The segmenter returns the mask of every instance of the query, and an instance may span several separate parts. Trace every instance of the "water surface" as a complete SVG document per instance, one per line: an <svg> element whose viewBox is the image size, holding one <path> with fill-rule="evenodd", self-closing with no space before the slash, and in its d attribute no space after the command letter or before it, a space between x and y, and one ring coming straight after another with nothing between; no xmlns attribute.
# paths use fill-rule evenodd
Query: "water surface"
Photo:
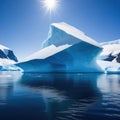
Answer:
<svg viewBox="0 0 120 120"><path fill-rule="evenodd" d="M91 74L86 74L76 73L72 74L54 73L43 74L39 73L27 73L23 74L19 72L0 72L0 120L119 120L120 118L120 75Z"/></svg>

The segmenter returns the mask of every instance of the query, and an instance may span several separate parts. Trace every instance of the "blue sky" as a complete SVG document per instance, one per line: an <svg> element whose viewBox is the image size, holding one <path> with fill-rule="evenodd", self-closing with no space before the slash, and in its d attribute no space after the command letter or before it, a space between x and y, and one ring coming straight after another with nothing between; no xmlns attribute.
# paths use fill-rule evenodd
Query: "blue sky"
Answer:
<svg viewBox="0 0 120 120"><path fill-rule="evenodd" d="M63 21L76 27L81 30L89 36L99 42L112 40L119 39L120 37L120 0L59 0L60 2L59 7L54 14L52 13L50 17L49 13L46 13L46 10L41 3L40 0L0 0L0 44L2 44L12 49L15 53L19 60L35 52L40 49L40 48L42 41L46 39L47 37L48 32L49 28L49 24L55 22L59 22Z"/></svg>

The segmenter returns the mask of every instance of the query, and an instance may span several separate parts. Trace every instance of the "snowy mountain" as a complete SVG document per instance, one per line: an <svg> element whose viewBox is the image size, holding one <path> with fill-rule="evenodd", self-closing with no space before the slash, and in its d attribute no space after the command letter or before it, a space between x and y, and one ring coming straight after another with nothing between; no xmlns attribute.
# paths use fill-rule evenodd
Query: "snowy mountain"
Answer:
<svg viewBox="0 0 120 120"><path fill-rule="evenodd" d="M17 62L18 61L16 56L14 55L13 51L6 47L2 45L0 45L0 70L5 68L3 67L10 64L13 64Z"/></svg>
<svg viewBox="0 0 120 120"><path fill-rule="evenodd" d="M101 54L100 55L99 59L107 61L112 61L113 62L120 63L120 40L113 40L115 41L111 41L102 43L101 44L103 48L103 50Z"/></svg>
<svg viewBox="0 0 120 120"><path fill-rule="evenodd" d="M44 41L42 45L40 50L26 58L23 62L16 64L18 66L23 69L24 72L102 72L101 68L100 68L96 62L97 57L98 55L102 50L102 49L99 43L87 36L82 32L74 27L63 22L61 23L57 23L51 24L51 25L47 40Z"/></svg>

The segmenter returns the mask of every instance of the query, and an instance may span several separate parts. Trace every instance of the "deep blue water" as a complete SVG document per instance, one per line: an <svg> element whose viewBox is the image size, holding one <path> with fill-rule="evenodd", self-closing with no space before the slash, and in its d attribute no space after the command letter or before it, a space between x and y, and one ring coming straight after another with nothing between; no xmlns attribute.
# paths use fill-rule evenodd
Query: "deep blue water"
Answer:
<svg viewBox="0 0 120 120"><path fill-rule="evenodd" d="M18 72L0 72L0 120L120 120L120 75L110 74L112 75L98 74L82 74L78 73L74 74L51 73L47 74L35 73L27 73L23 74Z"/></svg>

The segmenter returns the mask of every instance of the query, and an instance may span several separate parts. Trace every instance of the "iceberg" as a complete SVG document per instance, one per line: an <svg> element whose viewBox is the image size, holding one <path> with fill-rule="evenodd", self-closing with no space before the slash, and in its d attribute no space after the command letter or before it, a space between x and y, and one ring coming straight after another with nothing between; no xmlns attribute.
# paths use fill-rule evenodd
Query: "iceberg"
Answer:
<svg viewBox="0 0 120 120"><path fill-rule="evenodd" d="M14 64L19 61L17 59L17 58L12 50L2 45L0 45L0 70L4 70L7 65Z"/></svg>
<svg viewBox="0 0 120 120"><path fill-rule="evenodd" d="M106 61L117 62L115 63L120 63L120 40L113 40L115 41L111 41L102 43L101 44L103 48L103 50L98 58L99 59Z"/></svg>
<svg viewBox="0 0 120 120"><path fill-rule="evenodd" d="M19 67L25 72L103 72L103 71L97 63L96 61L97 57L102 50L102 48L100 44L91 38L86 35L82 32L76 28L63 22L59 23L55 23L51 24L50 29L47 40L46 40L42 43L41 48L38 52L34 53L26 58L24 61L18 63L15 65Z"/></svg>
<svg viewBox="0 0 120 120"><path fill-rule="evenodd" d="M98 58L99 60L97 62L105 72L106 73L120 73L120 39L112 41L110 41L101 43L101 47L103 47L103 51L101 53Z"/></svg>

